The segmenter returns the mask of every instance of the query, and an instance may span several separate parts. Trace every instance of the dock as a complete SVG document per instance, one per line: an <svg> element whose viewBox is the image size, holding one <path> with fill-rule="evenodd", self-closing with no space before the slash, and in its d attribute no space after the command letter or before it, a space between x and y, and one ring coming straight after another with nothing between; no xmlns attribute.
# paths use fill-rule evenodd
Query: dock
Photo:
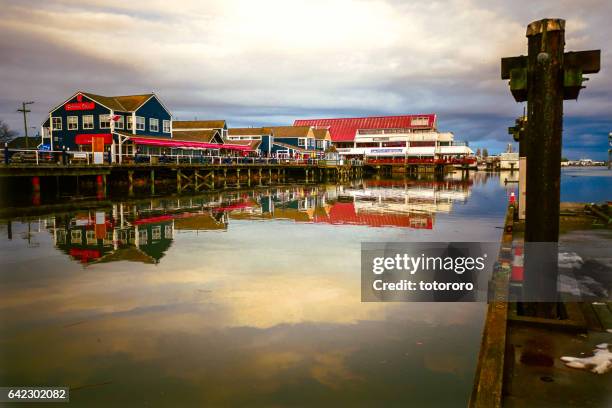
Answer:
<svg viewBox="0 0 612 408"><path fill-rule="evenodd" d="M560 303L553 304L559 311L561 318L553 319L527 315L521 310L530 305L519 302L511 302L512 286L521 285L522 256L517 256L524 243L524 223L515 219L514 206L510 205L507 213L498 261L491 282L494 297L488 306L474 384L469 407L575 406L605 406L612 389L608 374L598 375L587 369L569 368L560 358L564 356L590 357L598 344L612 343L612 301L576 301L581 294L570 295L561 291ZM571 248L581 242L589 242L589 255L579 254L586 259L606 259L610 257L607 250L612 242L612 232L605 214L592 210L590 205L562 202L560 222L560 244L567 248Z"/></svg>
<svg viewBox="0 0 612 408"><path fill-rule="evenodd" d="M51 186L59 192L63 184L74 185L95 184L99 195L106 197L108 184L126 186L129 195L133 195L135 187L147 186L153 195L158 185L173 185L176 193L181 193L186 191L197 192L219 188L261 185L298 180L305 183L311 183L332 181L343 182L362 177L364 168L360 160L296 160L228 158L217 162L195 162L180 160L171 160L167 162L94 164L82 163L12 163L0 167L0 182L7 184L12 182L23 183L22 179L29 179L34 193Z"/></svg>

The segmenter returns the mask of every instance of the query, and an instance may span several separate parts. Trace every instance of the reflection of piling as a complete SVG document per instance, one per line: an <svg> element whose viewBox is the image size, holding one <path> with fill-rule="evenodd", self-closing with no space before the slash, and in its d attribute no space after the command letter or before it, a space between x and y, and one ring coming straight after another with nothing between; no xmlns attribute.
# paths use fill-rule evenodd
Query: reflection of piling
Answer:
<svg viewBox="0 0 612 408"><path fill-rule="evenodd" d="M32 204L35 205L40 205L41 201L40 190L40 179L38 176L34 176L31 180L32 184Z"/></svg>

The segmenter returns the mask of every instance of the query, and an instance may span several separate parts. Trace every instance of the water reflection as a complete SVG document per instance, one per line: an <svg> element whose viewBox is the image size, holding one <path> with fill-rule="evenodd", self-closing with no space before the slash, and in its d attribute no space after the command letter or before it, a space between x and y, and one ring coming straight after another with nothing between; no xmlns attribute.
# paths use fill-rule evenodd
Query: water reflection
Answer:
<svg viewBox="0 0 612 408"><path fill-rule="evenodd" d="M471 180L406 180L369 180L347 186L328 185L318 186L286 186L242 192L222 192L218 194L187 198L160 198L134 203L116 203L110 211L95 210L46 219L47 228L52 235L55 247L85 265L118 261L130 261L151 264L158 264L172 244L177 231L227 231L233 220L291 220L295 222L318 223L337 225L357 225L373 227L394 227L432 230L437 212L450 213L454 202L466 202L470 194Z"/></svg>
<svg viewBox="0 0 612 408"><path fill-rule="evenodd" d="M360 242L420 239L497 239L499 231L489 220L502 220L506 201L498 179L476 178L465 180L369 180L345 186L285 186L242 191L229 191L195 197L116 202L109 208L47 217L32 223L12 222L11 239L5 226L0 243L0 323L0 384L68 385L78 389L71 394L72 406L130 406L263 406L296 405L300 406L465 405L471 389L484 312L482 304L385 304L360 302Z"/></svg>

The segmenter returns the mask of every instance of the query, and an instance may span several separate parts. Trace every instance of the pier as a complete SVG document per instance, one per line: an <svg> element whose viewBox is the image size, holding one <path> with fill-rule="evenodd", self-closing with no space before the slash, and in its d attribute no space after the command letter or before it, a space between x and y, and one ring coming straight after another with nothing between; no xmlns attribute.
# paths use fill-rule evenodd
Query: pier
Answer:
<svg viewBox="0 0 612 408"><path fill-rule="evenodd" d="M531 406L605 406L610 394L610 381L600 376L608 368L587 364L567 364L571 362L590 360L590 353L607 352L606 334L612 331L612 304L609 297L608 272L603 264L609 259L610 205L595 206L560 202L563 100L577 99L585 80L583 74L598 73L600 68L600 50L565 52L565 21L561 19L542 19L527 26L528 56L503 58L501 62L501 78L509 79L510 91L517 102L527 102L527 115L516 122L511 132L520 143L520 155L526 159L526 178L519 185L521 197L518 209L512 196L508 208L498 261L490 285L491 291L470 407ZM588 288L582 283L588 280L593 283ZM579 262L568 262L568 256ZM525 212L524 222L519 214Z"/></svg>
<svg viewBox="0 0 612 408"><path fill-rule="evenodd" d="M467 172L471 170L476 170L476 160L473 158L447 159L441 158L367 158L362 164L373 172L385 174L402 173L410 175L423 174L435 174L442 175L459 170Z"/></svg>
<svg viewBox="0 0 612 408"><path fill-rule="evenodd" d="M219 157L207 157L203 160L194 160L188 157L165 157L161 160L143 159L129 163L93 164L86 161L68 160L63 159L56 163L46 160L39 160L37 151L37 161L10 163L0 166L0 180L9 183L27 178L35 195L43 189L53 187L58 194L64 185L76 186L77 191L82 183L95 184L99 198L106 197L108 185L117 185L126 187L129 195L133 195L136 187L147 187L152 195L156 193L156 186L174 186L175 193L197 192L219 188L239 188L243 186L259 186L298 180L305 183L328 182L326 181L343 182L363 176L363 163L358 160L333 160L311 159L296 160L286 159Z"/></svg>

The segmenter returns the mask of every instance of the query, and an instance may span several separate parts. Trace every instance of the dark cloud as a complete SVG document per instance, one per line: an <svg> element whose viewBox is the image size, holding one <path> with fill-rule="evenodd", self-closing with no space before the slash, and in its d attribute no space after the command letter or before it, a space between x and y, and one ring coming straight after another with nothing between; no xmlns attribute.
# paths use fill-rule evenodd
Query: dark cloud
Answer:
<svg viewBox="0 0 612 408"><path fill-rule="evenodd" d="M166 2L117 2L57 0L41 3L28 0L4 5L0 27L0 117L21 132L23 118L15 111L22 100L35 100L29 122L37 126L52 107L79 89L110 95L156 91L178 118L225 118L234 126L292 123L295 118L376 115L428 112L438 113L440 130L453 131L458 138L499 151L511 140L506 131L524 107L513 101L506 82L499 78L499 58L526 52L525 26L531 21L546 16L567 18L567 49L603 48L602 72L592 77L578 102L565 102L565 154L605 159L612 106L612 81L607 74L612 55L606 48L612 33L608 21L612 7L606 0L514 1L455 0L426 2L368 1L351 4L316 0L300 7L273 0L258 4L237 0L199 2L187 0L169 7Z"/></svg>

